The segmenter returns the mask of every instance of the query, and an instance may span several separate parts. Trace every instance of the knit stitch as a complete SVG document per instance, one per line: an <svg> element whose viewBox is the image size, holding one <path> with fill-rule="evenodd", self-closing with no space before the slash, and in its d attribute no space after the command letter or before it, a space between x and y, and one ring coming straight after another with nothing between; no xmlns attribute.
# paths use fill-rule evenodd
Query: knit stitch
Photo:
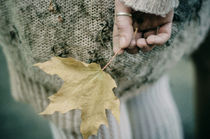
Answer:
<svg viewBox="0 0 210 139"><path fill-rule="evenodd" d="M124 5L126 5L133 8L135 10L147 13L153 14L160 15L164 16L165 15L171 10L174 8L178 8L177 7L179 3L179 0L120 0L126 4Z"/></svg>
<svg viewBox="0 0 210 139"><path fill-rule="evenodd" d="M52 76L48 75L39 69L33 66L33 64L46 61L52 56L69 57L73 57L77 59L88 63L95 62L103 66L107 63L113 54L112 47L112 36L114 9L114 0L52 0L53 4L54 10L49 10L50 0L0 0L0 43L3 48L8 64L10 74L11 88L12 94L15 99L32 105L36 112L42 112L49 102L47 97L57 92L63 81L57 76ZM142 88L155 82L185 54L189 54L197 48L202 41L209 29L210 23L210 8L210 0L203 0L203 4L200 12L197 8L197 0L190 4L184 0L182 0L179 7L175 11L172 35L171 39L163 46L154 48L151 52L146 53L140 52L135 55L125 53L117 57L106 70L109 73L114 77L119 87L114 91L121 99L121 101L125 101L129 97L134 97L134 94L141 92ZM46 116L58 127L68 133L79 136L80 112L71 112L64 115L57 113L51 116Z"/></svg>

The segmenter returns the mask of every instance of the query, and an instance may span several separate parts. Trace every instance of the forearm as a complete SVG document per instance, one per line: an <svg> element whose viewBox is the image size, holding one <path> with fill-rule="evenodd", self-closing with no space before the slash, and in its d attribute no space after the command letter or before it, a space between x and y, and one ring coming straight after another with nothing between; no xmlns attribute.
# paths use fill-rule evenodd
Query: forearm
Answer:
<svg viewBox="0 0 210 139"><path fill-rule="evenodd" d="M125 3L125 5L126 5L133 8L134 10L141 11L147 13L149 13L163 16L165 15L174 8L178 7L179 3L179 0L119 0Z"/></svg>

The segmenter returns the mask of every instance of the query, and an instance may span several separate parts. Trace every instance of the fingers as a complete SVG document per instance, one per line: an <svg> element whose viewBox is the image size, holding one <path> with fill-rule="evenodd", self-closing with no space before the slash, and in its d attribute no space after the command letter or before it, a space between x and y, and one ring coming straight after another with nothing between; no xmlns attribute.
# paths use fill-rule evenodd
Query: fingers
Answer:
<svg viewBox="0 0 210 139"><path fill-rule="evenodd" d="M137 43L136 43L138 39L142 37L142 33L137 33L135 34L134 34L131 42L129 47L127 48L130 49L134 49L136 47Z"/></svg>
<svg viewBox="0 0 210 139"><path fill-rule="evenodd" d="M113 34L113 49L114 53L117 53L118 51L118 54L121 54L125 51L119 47L120 43L119 45L119 38L118 29L116 25L114 25Z"/></svg>
<svg viewBox="0 0 210 139"><path fill-rule="evenodd" d="M136 26L138 26L141 31L144 31L144 33L142 37L137 40L137 46L143 51L149 51L153 49L155 45L156 46L160 46L164 44L170 39L171 35L173 15L174 13L172 9L165 17L164 17L148 14L145 13L141 15L142 21L141 23L138 23L138 25L134 24ZM159 27L160 27L157 32L156 28Z"/></svg>
<svg viewBox="0 0 210 139"><path fill-rule="evenodd" d="M168 23L160 27L159 31L158 31L157 35L152 35L148 36L148 38L146 40L149 45L159 45L159 46L164 44L168 41L171 36L171 33L172 23Z"/></svg>
<svg viewBox="0 0 210 139"><path fill-rule="evenodd" d="M125 49L126 48L130 46L133 35L133 29L132 22L132 18L128 16L116 16L115 19L115 21L113 33L113 49L115 53L120 49ZM131 9L127 7L121 2L119 0L115 0L115 13L121 12L130 13L131 13ZM120 53L120 54L123 53L123 50Z"/></svg>
<svg viewBox="0 0 210 139"><path fill-rule="evenodd" d="M153 50L154 46L159 45L159 46L164 44L168 41L171 36L171 32L173 15L173 10L166 15L166 17L162 17L154 15L146 14L140 14L140 16L144 20L140 20L142 21L140 24L136 22L132 25L132 18L128 16L115 16L113 35L113 49L115 53L119 51L119 54L122 54L125 50L129 53L138 53L138 50L140 47L143 52ZM131 9L127 7L119 0L115 0L115 13L121 12L130 13L131 13ZM141 33L137 33L135 37L133 35L134 33L133 28L137 28L142 31L144 31L144 32L143 36ZM155 28L159 27L158 32Z"/></svg>
<svg viewBox="0 0 210 139"><path fill-rule="evenodd" d="M149 47L147 43L145 38L139 38L137 41L137 46L140 48L144 48Z"/></svg>
<svg viewBox="0 0 210 139"><path fill-rule="evenodd" d="M133 38L130 44L130 45L126 50L128 53L133 54L137 54L139 52L139 48L137 47L137 43L136 43L138 39L142 37L142 33L134 33Z"/></svg>
<svg viewBox="0 0 210 139"><path fill-rule="evenodd" d="M172 23L166 23L166 24L161 26L158 30L151 30L147 32L145 32L143 36L137 40L137 45L142 51L146 52L152 50L156 45L160 46L165 44L169 39L171 37L171 33Z"/></svg>
<svg viewBox="0 0 210 139"><path fill-rule="evenodd" d="M146 39L151 35L156 35L157 33L157 31L155 30L151 30L149 31L144 33L144 38Z"/></svg>
<svg viewBox="0 0 210 139"><path fill-rule="evenodd" d="M143 13L141 16L142 21L138 24L141 24L141 26L139 26L139 29L142 30L146 30L150 29L155 28L158 26L171 22L172 22L174 13L174 10L171 10L165 17L159 16L152 14Z"/></svg>
<svg viewBox="0 0 210 139"><path fill-rule="evenodd" d="M146 38L151 35L154 35L155 33L155 31L154 30L150 30L152 31L145 32L143 36L141 37L143 38L139 38L137 41L137 45L140 49L141 48L142 51L145 52L152 50L152 48L155 46L151 45L148 45Z"/></svg>

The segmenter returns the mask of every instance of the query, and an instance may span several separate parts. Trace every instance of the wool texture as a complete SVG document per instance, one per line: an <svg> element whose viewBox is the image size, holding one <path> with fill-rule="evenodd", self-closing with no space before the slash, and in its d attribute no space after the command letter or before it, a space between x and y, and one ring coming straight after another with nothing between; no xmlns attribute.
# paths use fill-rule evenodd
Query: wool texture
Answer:
<svg viewBox="0 0 210 139"><path fill-rule="evenodd" d="M53 56L68 57L72 57L87 63L94 62L98 63L103 67L109 60L113 54L112 47L112 35L114 11L114 0L51 0L35 0L0 0L0 44L3 48L8 64L10 76L12 94L15 99L32 105L36 112L40 112L45 109L49 102L47 97L57 92L61 86L63 81L57 76L52 76L48 75L33 65L36 63L47 61ZM138 54L134 55L126 53L117 57L105 71L109 73L114 77L118 85L118 89L114 90L117 96L124 102L130 97L131 98L145 88L150 87L184 55L189 54L197 48L202 41L209 29L210 23L210 8L210 0L203 0L202 6L197 0L192 2L188 2L181 0L179 7L175 10L175 14L171 39L163 46L154 48L151 52L144 53L140 50ZM64 115L56 113L51 116L47 116L52 122L66 134L69 132L74 135L80 136L79 128L80 122L80 112L70 112ZM109 129L117 134L119 128L114 127ZM143 122L140 117L136 116L138 120ZM133 133L134 137L137 133ZM67 123L74 123L73 125Z"/></svg>
<svg viewBox="0 0 210 139"><path fill-rule="evenodd" d="M154 14L163 16L165 15L174 8L177 8L179 4L179 0L121 0L124 4L128 6L137 11L140 11L146 13Z"/></svg>
<svg viewBox="0 0 210 139"><path fill-rule="evenodd" d="M103 125L99 129L97 136L92 136L88 139L183 139L183 135L180 120L177 109L173 100L171 94L169 87L167 75L161 78L149 88L145 89L135 97L121 103L121 107L120 126L109 111L107 111L107 115L109 123L109 128ZM54 139L82 139L82 136L79 134L73 132L76 130L63 130L57 127L53 123L52 122L50 126L53 132ZM66 121L71 127L75 127L76 120L71 122ZM71 117L73 120L76 115L76 111L73 111Z"/></svg>
<svg viewBox="0 0 210 139"><path fill-rule="evenodd" d="M14 71L19 75L23 74L24 78L41 85L50 90L58 90L63 82L56 76L52 76L48 75L33 65L36 63L47 61L53 56L68 57L72 57L87 63L94 62L98 63L103 67L113 55L112 44L112 34L114 10L114 1L104 0L85 1L81 0L61 1L63 0L53 0L51 5L51 0L41 0L37 1L27 0L1 0L0 41L6 55L10 69ZM184 1L180 1L180 5L175 11L175 16L173 24L171 39L164 45L160 47L156 47L151 51L145 54L141 51L137 54L133 55L126 53L117 57L106 70L116 80L118 87L115 91L116 95L120 97L125 97L139 91L139 89L154 82L178 61L184 54L189 53L196 49L205 36L209 26L209 18L205 18L209 15L209 8L205 8L210 4L207 0L203 0L203 4L202 11L196 11L197 7L196 2L189 4ZM53 5L53 11L48 8ZM16 82L11 85L15 88ZM12 76L10 78L16 78Z"/></svg>

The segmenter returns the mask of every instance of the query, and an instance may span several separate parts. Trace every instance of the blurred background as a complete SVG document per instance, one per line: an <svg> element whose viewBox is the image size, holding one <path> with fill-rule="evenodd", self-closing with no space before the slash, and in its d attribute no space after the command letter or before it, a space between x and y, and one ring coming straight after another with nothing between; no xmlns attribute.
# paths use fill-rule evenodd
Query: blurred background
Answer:
<svg viewBox="0 0 210 139"><path fill-rule="evenodd" d="M51 133L50 129L46 120L38 116L29 105L17 102L14 101L11 96L10 91L9 78L8 71L4 55L0 46L0 138L3 139L52 139ZM181 116L185 139L195 139L195 117L196 113L195 109L197 105L195 100L199 100L195 97L200 97L196 93L196 80L195 67L193 63L191 58L183 58L173 69L169 71L170 79L171 90ZM193 59L195 59L204 53L199 53L194 55ZM209 42L203 44L204 49L206 46ZM207 129L208 131L209 127L203 127ZM208 70L204 72L209 73ZM205 54L208 55L208 53Z"/></svg>
<svg viewBox="0 0 210 139"><path fill-rule="evenodd" d="M51 133L50 129L48 125L48 122L36 114L33 110L29 105L17 102L14 101L10 93L10 88L8 71L6 61L2 51L1 45L0 47L0 139L52 139Z"/></svg>
<svg viewBox="0 0 210 139"><path fill-rule="evenodd" d="M52 139L51 135L50 130L48 126L48 122L37 115L29 105L16 102L12 99L9 88L9 77L6 62L0 46L0 134L0 138L5 137L2 139L39 139L43 138L44 139ZM188 59L184 59L177 64L170 72L172 92L178 106L182 119L182 123L184 127L185 137L187 139L192 139L194 135L194 120L195 122L194 113L194 86L194 72L192 62Z"/></svg>

